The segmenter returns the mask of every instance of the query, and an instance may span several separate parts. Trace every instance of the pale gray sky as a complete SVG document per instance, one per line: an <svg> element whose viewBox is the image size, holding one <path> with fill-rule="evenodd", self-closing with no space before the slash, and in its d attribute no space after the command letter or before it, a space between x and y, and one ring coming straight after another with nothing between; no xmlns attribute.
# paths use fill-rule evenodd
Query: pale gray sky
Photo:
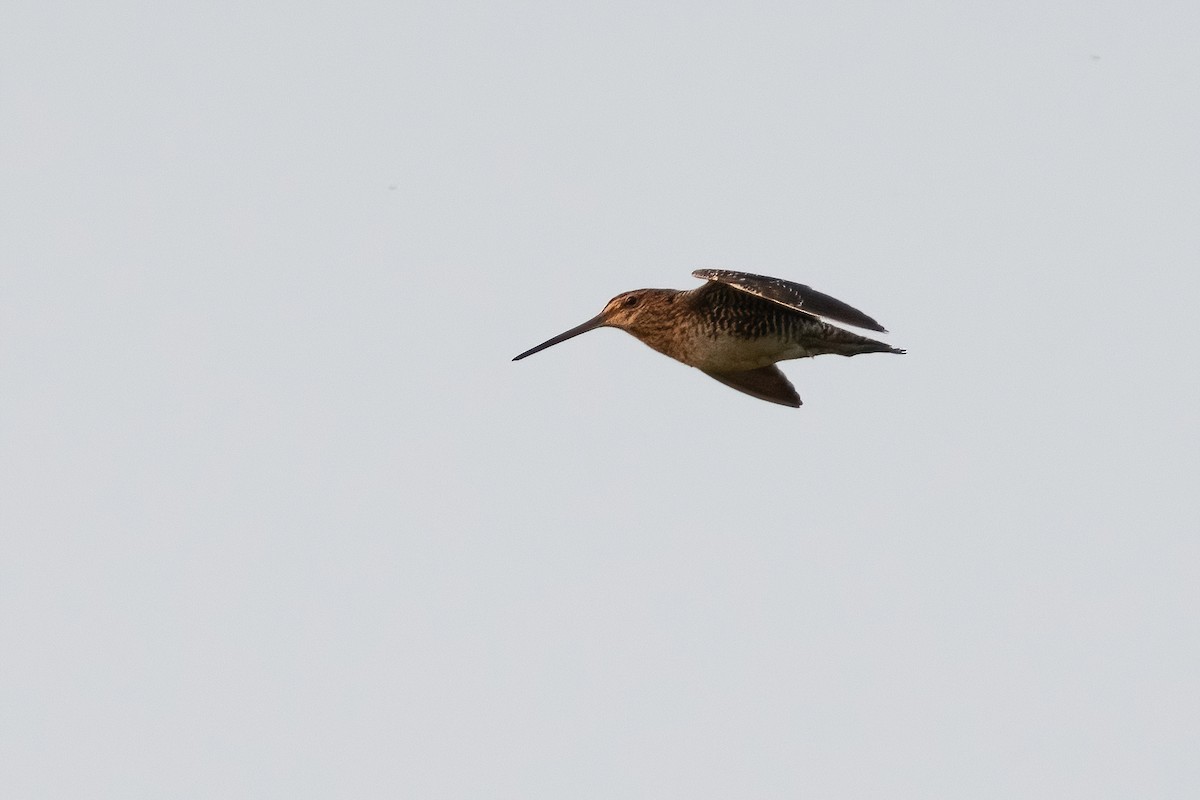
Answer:
<svg viewBox="0 0 1200 800"><path fill-rule="evenodd" d="M820 798L1193 798L1200 795L1200 376L1195 311L1200 295L1200 8L1193 3L824 4L516 3L16 3L0 29L0 536L0 794L5 797ZM753 271L807 283L877 316L908 356L827 357L784 365L806 403L799 411L748 399L612 330L589 334L514 365L511 356L597 313L614 293L640 287L690 288L700 266Z"/></svg>

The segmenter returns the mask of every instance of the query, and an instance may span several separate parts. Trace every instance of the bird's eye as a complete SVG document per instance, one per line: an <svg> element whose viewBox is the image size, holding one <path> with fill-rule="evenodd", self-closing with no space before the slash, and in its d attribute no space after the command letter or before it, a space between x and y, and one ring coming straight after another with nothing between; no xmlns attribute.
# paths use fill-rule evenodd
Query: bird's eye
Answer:
<svg viewBox="0 0 1200 800"><path fill-rule="evenodd" d="M638 296L629 296L625 298L624 303L623 303L625 307L633 307L637 305L638 301Z"/></svg>

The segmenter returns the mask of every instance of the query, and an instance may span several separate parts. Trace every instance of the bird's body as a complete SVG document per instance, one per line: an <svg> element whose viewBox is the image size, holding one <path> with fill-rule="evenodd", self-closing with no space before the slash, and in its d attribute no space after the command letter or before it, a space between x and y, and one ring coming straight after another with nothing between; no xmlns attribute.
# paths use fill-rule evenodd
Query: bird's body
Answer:
<svg viewBox="0 0 1200 800"><path fill-rule="evenodd" d="M832 353L848 356L872 352L905 352L830 324L821 317L883 332L883 328L871 318L845 304L802 285L763 276L723 270L698 270L692 274L709 282L693 290L645 289L622 293L611 300L600 315L514 358L519 359L597 327L619 327L659 352L702 371L725 384L756 397L785 405L800 406L800 398L775 362Z"/></svg>

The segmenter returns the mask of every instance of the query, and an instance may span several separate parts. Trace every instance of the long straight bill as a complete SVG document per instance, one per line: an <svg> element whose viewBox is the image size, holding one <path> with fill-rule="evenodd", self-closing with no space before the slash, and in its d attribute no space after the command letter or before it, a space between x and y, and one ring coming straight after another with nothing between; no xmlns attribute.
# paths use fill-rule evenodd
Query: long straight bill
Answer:
<svg viewBox="0 0 1200 800"><path fill-rule="evenodd" d="M603 326L605 320L603 313L594 318L560 334L518 355L511 360L519 360L574 337Z"/></svg>

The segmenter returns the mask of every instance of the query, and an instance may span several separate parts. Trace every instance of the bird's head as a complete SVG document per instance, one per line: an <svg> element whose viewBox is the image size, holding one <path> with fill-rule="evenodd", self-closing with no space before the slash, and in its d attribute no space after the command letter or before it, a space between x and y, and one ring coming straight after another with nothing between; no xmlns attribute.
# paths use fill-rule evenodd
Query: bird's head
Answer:
<svg viewBox="0 0 1200 800"><path fill-rule="evenodd" d="M611 299L600 314L584 323L564 332L517 356L513 360L518 360L579 335L601 327L615 327L626 331L644 340L647 336L662 330L668 323L680 292L667 289L641 289L622 293Z"/></svg>

